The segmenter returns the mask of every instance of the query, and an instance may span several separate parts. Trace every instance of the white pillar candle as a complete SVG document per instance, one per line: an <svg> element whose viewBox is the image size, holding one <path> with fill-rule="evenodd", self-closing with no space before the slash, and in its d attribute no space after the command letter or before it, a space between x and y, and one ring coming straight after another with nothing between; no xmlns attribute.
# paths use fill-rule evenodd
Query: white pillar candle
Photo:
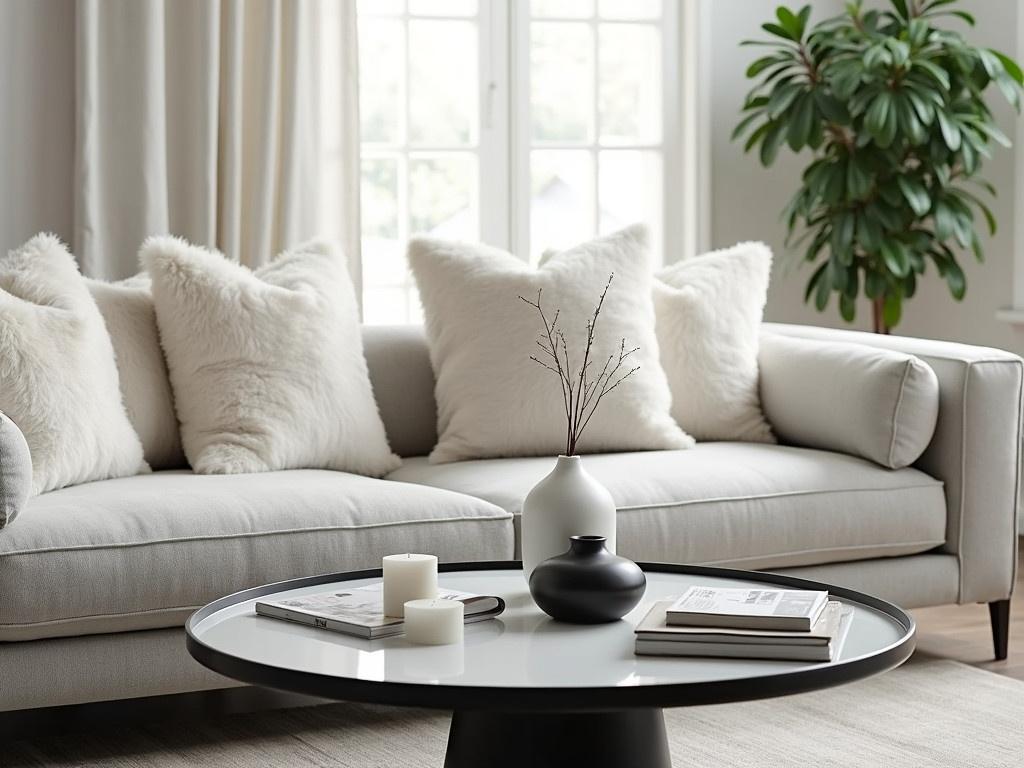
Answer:
<svg viewBox="0 0 1024 768"><path fill-rule="evenodd" d="M459 643L463 640L464 606L461 601L449 599L419 599L406 602L404 606L405 616L404 624L407 640L413 643L429 645L442 645Z"/></svg>
<svg viewBox="0 0 1024 768"><path fill-rule="evenodd" d="M420 554L397 554L383 557L383 604L385 616L403 617L403 604L411 600L434 598L438 595L437 567L438 561L436 556Z"/></svg>

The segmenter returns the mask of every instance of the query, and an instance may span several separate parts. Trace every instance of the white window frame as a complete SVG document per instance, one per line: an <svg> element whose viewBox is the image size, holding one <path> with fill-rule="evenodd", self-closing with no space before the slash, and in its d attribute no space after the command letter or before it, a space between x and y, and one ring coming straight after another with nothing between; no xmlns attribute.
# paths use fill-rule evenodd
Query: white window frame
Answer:
<svg viewBox="0 0 1024 768"><path fill-rule="evenodd" d="M530 259L530 152L531 148L529 24L531 20L529 0L479 0L477 14L479 75L477 144L448 149L477 154L477 194L480 240L509 251L526 261ZM608 149L659 150L663 155L662 190L663 253L654 257L668 263L708 250L710 228L710 161L707 47L705 43L709 14L701 11L705 0L663 0L662 30L662 131L659 145L617 145ZM403 145L361 145L361 159L399 151L401 164L407 164L409 153L444 151L443 147L409 147L407 126L403 126ZM408 240L409 203L405 184L398 189L398 241ZM598 135L592 147L581 147L593 152L595 207L599 188L596 159ZM406 52L405 109L400 119L408 120L408 56ZM439 20L466 21L472 17L431 16ZM412 15L406 10L401 17L407 34ZM599 77L599 59L594 55L594 78ZM600 20L593 17L588 20L596 32ZM595 209L595 227L601 226ZM503 178L506 184L488 183Z"/></svg>
<svg viewBox="0 0 1024 768"><path fill-rule="evenodd" d="M655 254L667 263L698 253L706 242L706 214L695 207L701 199L707 199L690 169L697 170L699 158L708 156L697 145L699 120L691 118L692 125L684 121L688 106L694 103L698 79L689 66L692 53L699 51L696 29L703 14L699 13L700 0L664 0L660 26L662 34L662 115L661 140L658 144L614 145L607 149L659 151L663 156L662 190L663 254ZM498 2L507 9L511 62L515 75L510 84L511 112L515 117L510 138L512 200L516 203L510 208L512 237L510 251L526 261L530 258L530 160L531 138L530 89L530 3L526 0L504 3L499 0L480 0L484 3ZM592 145L572 148L589 150L593 155L595 208L599 191L597 164L599 137L594 135ZM541 20L591 24L596 42L599 24L606 23L595 16L589 18L557 17ZM600 69L599 57L595 54L593 64L595 114L597 110L597 85ZM607 20L616 24L651 24L648 20ZM595 228L601 224L595 210Z"/></svg>

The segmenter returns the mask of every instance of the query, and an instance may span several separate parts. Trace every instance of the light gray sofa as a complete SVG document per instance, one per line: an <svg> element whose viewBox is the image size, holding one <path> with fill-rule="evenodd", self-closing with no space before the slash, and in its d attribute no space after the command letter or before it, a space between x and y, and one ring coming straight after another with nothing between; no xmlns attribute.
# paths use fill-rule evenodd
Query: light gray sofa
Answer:
<svg viewBox="0 0 1024 768"><path fill-rule="evenodd" d="M379 405L393 448L407 459L386 481L315 469L240 476L196 476L186 469L87 484L34 497L13 524L0 531L0 711L226 687L235 684L204 669L186 654L181 626L191 611L218 596L257 584L310 574L379 566L381 555L397 551L433 551L444 561L515 558L517 553L517 518L524 495L551 468L552 458L500 459L431 466L424 457L436 441L433 377L421 328L366 328L366 353ZM1022 360L1000 351L948 343L802 327L765 325L764 333L870 345L913 353L930 365L939 381L939 413L934 437L915 466L894 470L848 454L788 445L705 443L690 450L588 456L587 468L611 490L619 508L619 552L636 560L705 563L781 571L863 589L912 608L945 603L990 602L999 646L1014 579L1020 471ZM761 386L766 403L784 401L787 386L764 365ZM813 359L799 374L816 377Z"/></svg>

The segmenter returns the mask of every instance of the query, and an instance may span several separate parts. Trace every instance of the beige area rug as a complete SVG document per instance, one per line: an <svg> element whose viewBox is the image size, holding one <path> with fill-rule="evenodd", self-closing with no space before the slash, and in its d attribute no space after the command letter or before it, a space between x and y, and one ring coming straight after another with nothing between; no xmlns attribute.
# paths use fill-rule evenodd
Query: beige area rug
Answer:
<svg viewBox="0 0 1024 768"><path fill-rule="evenodd" d="M779 766L839 768L1015 767L1024 765L1024 683L950 661L916 662L884 675L839 688L780 699L666 711L669 739L675 766ZM0 747L0 764L12 767L44 765L148 768L152 766L219 768L258 768L284 766L323 766L353 768L418 768L442 766L448 725L446 714L415 710L340 704L230 716L198 724L164 723L120 729L116 724L90 732L10 742Z"/></svg>

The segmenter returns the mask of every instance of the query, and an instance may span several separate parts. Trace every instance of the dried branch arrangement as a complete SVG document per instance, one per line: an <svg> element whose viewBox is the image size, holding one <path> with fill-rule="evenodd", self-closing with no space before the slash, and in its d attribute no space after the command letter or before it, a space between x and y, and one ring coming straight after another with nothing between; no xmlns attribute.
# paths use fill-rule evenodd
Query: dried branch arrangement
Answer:
<svg viewBox="0 0 1024 768"><path fill-rule="evenodd" d="M638 351L639 347L626 350L626 339L621 339L619 351L608 356L598 374L594 377L595 361L591 359L597 325L604 302L614 277L612 273L586 326L586 340L578 370L574 370L564 332L559 324L560 310L556 310L550 322L542 304L542 289L538 290L535 302L520 295L522 301L536 309L543 325L543 332L535 341L541 351L540 356L531 355L530 359L556 375L561 385L565 415L567 420L565 456L576 455L579 440L604 397L638 370L638 366L622 371L629 357Z"/></svg>

